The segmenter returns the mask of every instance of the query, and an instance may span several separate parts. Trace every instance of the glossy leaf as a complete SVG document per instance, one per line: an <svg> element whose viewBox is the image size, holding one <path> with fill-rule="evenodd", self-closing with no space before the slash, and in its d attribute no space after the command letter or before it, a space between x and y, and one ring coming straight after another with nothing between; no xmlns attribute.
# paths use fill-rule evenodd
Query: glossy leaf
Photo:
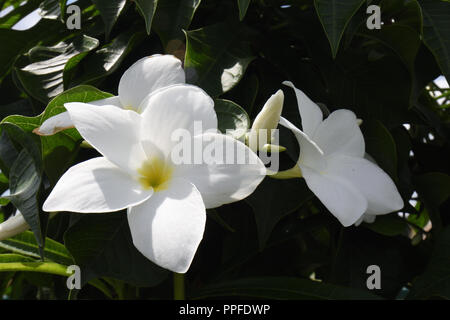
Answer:
<svg viewBox="0 0 450 320"><path fill-rule="evenodd" d="M99 11L103 21L105 25L106 38L108 38L111 31L120 14L124 8L127 0L92 0L96 7Z"/></svg>
<svg viewBox="0 0 450 320"><path fill-rule="evenodd" d="M201 0L159 0L155 17L154 16L153 26L156 32L157 32L163 43L164 48L167 53L171 53L182 59L184 56L184 40L185 36L182 30L188 30L194 15L197 9L200 4Z"/></svg>
<svg viewBox="0 0 450 320"><path fill-rule="evenodd" d="M135 0L136 6L140 12L143 16L145 20L147 34L150 34L150 32L152 25L153 17L157 7L158 1L159 0Z"/></svg>
<svg viewBox="0 0 450 320"><path fill-rule="evenodd" d="M216 24L216 25L205 27L201 29L186 32L186 45L185 68L188 82L200 86L208 93L214 97L219 95L233 88L240 80L244 74L248 65L254 58L251 53L249 43L243 40L239 32L245 32L245 30L224 24Z"/></svg>
<svg viewBox="0 0 450 320"><path fill-rule="evenodd" d="M87 53L98 46L98 40L94 38L86 36L82 36L67 44L62 42L52 47L35 47L30 53L31 57L36 56L40 57L50 55L49 59L37 61L19 69L16 69L17 75L26 91L31 95L42 102L47 103L50 99L63 92L64 88L63 76L64 72L74 68ZM61 53L55 56L55 52Z"/></svg>

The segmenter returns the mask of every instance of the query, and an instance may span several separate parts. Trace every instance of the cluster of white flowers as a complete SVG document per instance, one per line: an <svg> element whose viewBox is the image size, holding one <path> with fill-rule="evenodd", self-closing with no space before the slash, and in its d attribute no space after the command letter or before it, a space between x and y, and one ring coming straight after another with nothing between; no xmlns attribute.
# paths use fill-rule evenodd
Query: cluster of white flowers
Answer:
<svg viewBox="0 0 450 320"><path fill-rule="evenodd" d="M174 272L183 273L188 270L203 236L206 218L206 209L241 200L253 192L268 172L259 157L243 143L219 132L213 100L200 88L185 83L185 75L180 60L170 55L157 55L140 59L123 74L119 84L118 96L88 103L65 103L67 111L46 120L35 132L41 135L51 135L66 128L75 127L86 141L103 155L75 165L62 176L43 205L43 209L48 212L65 211L85 213L103 213L126 209L134 245L142 254L155 263ZM262 129L273 130L280 124L292 130L300 145L300 154L293 177L304 177L308 186L333 215L345 226L374 220L374 216L400 210L403 206L403 201L390 177L373 162L365 159L365 144L355 114L348 110L337 110L324 120L320 108L290 82L284 82L295 90L302 123L302 131L281 116L285 96L280 90L269 99L255 120L249 134ZM224 163L217 152L217 162L189 164L175 164L170 156L174 146L171 133L181 128L190 132L193 144L206 148L205 141L212 145L229 146L247 155L247 163ZM203 126L200 131L192 124L200 120ZM21 224L15 230L22 233L25 222ZM9 227L7 237L15 234Z"/></svg>

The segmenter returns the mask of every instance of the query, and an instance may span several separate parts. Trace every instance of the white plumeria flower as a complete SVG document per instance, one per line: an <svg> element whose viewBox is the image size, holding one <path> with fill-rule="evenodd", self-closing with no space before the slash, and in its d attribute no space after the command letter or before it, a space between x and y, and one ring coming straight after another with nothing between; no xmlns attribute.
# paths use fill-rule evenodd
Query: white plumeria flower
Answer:
<svg viewBox="0 0 450 320"><path fill-rule="evenodd" d="M29 226L25 220L22 214L17 210L16 214L0 224L0 240L3 240L12 237L25 231L29 229Z"/></svg>
<svg viewBox="0 0 450 320"><path fill-rule="evenodd" d="M378 166L365 158L365 143L355 115L352 111L343 109L334 111L323 121L323 115L320 108L290 82L286 81L282 83L295 89L303 131L300 130L287 120L283 118L280 119L280 124L292 130L300 145L300 156L297 164L308 186L332 214L346 227L362 220L373 222L374 216L393 212L401 209L405 205L395 185L389 176Z"/></svg>
<svg viewBox="0 0 450 320"><path fill-rule="evenodd" d="M65 106L73 123L84 139L100 152L103 156L80 163L70 168L60 179L43 205L44 212L65 211L88 213L110 212L128 208L128 220L134 245L146 257L160 266L180 274L187 271L203 235L206 217L205 209L240 200L250 195L264 178L266 170L260 159L244 144L230 137L218 133L216 116L213 100L200 88L184 84L163 88L148 96L142 103L143 113L104 106L93 107L83 103L66 103ZM231 146L248 157L246 164L222 164L218 158L216 163L188 164L174 165L171 154L175 145L170 136L178 129L184 129L191 133L193 144L204 148L205 141L210 141L207 145ZM195 121L201 121L204 131L198 132ZM215 132L204 133L206 130Z"/></svg>
<svg viewBox="0 0 450 320"><path fill-rule="evenodd" d="M90 102L88 104L99 106L113 106L138 112L143 112L142 108L146 105L141 103L147 95L161 88L172 85L185 83L185 74L180 60L172 55L157 55L142 58L134 63L131 67L126 70L119 81L118 96L108 98ZM64 112L45 120L40 127L34 130L35 133L41 135L52 135L64 129L72 128L74 125L68 113Z"/></svg>

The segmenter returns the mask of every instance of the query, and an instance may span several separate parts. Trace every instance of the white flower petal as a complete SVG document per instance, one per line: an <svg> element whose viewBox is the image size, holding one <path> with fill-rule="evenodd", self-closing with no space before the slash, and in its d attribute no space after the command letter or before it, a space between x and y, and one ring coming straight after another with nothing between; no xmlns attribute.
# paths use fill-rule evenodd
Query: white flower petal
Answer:
<svg viewBox="0 0 450 320"><path fill-rule="evenodd" d="M118 96L114 96L108 98L97 100L89 102L89 104L91 104L97 106L113 106L117 107L122 108L122 105Z"/></svg>
<svg viewBox="0 0 450 320"><path fill-rule="evenodd" d="M60 179L43 205L43 210L48 212L61 211L65 211L87 213L99 213L117 211L139 204L148 199L153 193L153 189L143 190L138 181L134 179L115 165L103 157L97 157L78 164L70 168Z"/></svg>
<svg viewBox="0 0 450 320"><path fill-rule="evenodd" d="M109 106L94 106L82 103L66 103L65 105L76 128L80 133L84 139L96 149L104 156L117 165L131 174L135 173L145 160L146 156L139 139L141 117L136 112Z"/></svg>
<svg viewBox="0 0 450 320"><path fill-rule="evenodd" d="M329 159L329 166L327 170L327 174L347 180L365 196L368 202L368 207L367 212L373 215L384 214L400 210L404 205L403 201L392 179L379 167L368 160L361 158L356 158L337 154Z"/></svg>
<svg viewBox="0 0 450 320"><path fill-rule="evenodd" d="M318 145L313 141L303 132L296 127L290 122L281 116L279 124L291 130L294 134L300 146L300 154L298 162L300 164L302 164L320 171L325 167L325 162L322 151Z"/></svg>
<svg viewBox="0 0 450 320"><path fill-rule="evenodd" d="M309 188L319 199L325 206L340 222L344 226L349 226L355 223L363 215L367 208L368 204L366 198L355 188L349 183L343 180L323 174L305 166L300 166L302 171L303 176Z"/></svg>
<svg viewBox="0 0 450 320"><path fill-rule="evenodd" d="M150 93L160 88L175 84L185 83L185 74L180 60L171 55L154 55L152 56L143 58L134 63L130 68L125 71L120 80L118 89L120 100L125 109L130 108L138 108L143 99Z"/></svg>
<svg viewBox="0 0 450 320"><path fill-rule="evenodd" d="M22 214L18 211L17 211L16 215L1 223L0 226L0 240L3 240L12 237L25 231L29 229L30 228L28 224L25 220Z"/></svg>
<svg viewBox="0 0 450 320"><path fill-rule="evenodd" d="M294 89L297 99L298 106L301 119L302 123L302 129L308 136L312 137L318 125L322 122L323 116L322 112L319 106L313 102L300 90L295 87L292 82L288 81L284 81L283 84L290 87Z"/></svg>
<svg viewBox="0 0 450 320"><path fill-rule="evenodd" d="M212 130L217 131L217 116L214 109L214 101L203 90L195 86L189 85L175 85L157 91L146 98L143 102L145 110L142 114L143 121L142 122L141 137L143 141L148 141L166 154L170 153L174 144L178 142L174 135L185 133L190 134L192 137L208 130Z"/></svg>
<svg viewBox="0 0 450 320"><path fill-rule="evenodd" d="M194 185L182 179L174 179L167 190L158 191L147 201L138 206L133 207L128 210L128 220L134 245L144 256L160 266L177 273L185 273L189 268L199 245L203 237L206 219L206 210L201 195Z"/></svg>
<svg viewBox="0 0 450 320"><path fill-rule="evenodd" d="M194 145L202 146L203 154L201 164L194 164L194 160L188 164L180 165L175 172L176 176L180 176L194 184L200 192L204 201L206 208L212 208L244 199L254 191L264 178L266 174L266 169L263 163L255 153L243 143L223 134L208 133L201 135L197 135L193 140Z"/></svg>
<svg viewBox="0 0 450 320"><path fill-rule="evenodd" d="M33 130L33 132L39 135L43 136L47 136L55 134L60 131L70 128L74 127L73 123L68 112L63 112L49 118L42 123L41 126Z"/></svg>
<svg viewBox="0 0 450 320"><path fill-rule="evenodd" d="M70 128L74 127L72 120L68 112L63 112L49 118L42 123L41 126L32 131L37 134L42 136L46 136L55 134L60 131ZM119 98L116 96L98 100L89 102L89 104L97 106L101 106L122 107Z"/></svg>
<svg viewBox="0 0 450 320"><path fill-rule="evenodd" d="M357 123L355 114L352 111L343 109L339 109L331 113L329 117L324 120L317 128L313 137L312 138L323 151L325 155L329 155L333 153L338 153L356 157L363 157L365 152L365 145L362 133Z"/></svg>

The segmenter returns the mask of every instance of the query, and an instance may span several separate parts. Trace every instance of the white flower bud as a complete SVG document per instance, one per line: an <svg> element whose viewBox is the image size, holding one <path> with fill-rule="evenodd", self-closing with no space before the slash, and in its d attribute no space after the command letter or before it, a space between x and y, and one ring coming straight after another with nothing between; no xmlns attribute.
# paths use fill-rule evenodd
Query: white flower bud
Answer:
<svg viewBox="0 0 450 320"><path fill-rule="evenodd" d="M265 129L276 129L278 125L280 118L283 106L284 100L284 95L282 90L278 90L276 93L269 98L255 119L251 128L252 130Z"/></svg>

